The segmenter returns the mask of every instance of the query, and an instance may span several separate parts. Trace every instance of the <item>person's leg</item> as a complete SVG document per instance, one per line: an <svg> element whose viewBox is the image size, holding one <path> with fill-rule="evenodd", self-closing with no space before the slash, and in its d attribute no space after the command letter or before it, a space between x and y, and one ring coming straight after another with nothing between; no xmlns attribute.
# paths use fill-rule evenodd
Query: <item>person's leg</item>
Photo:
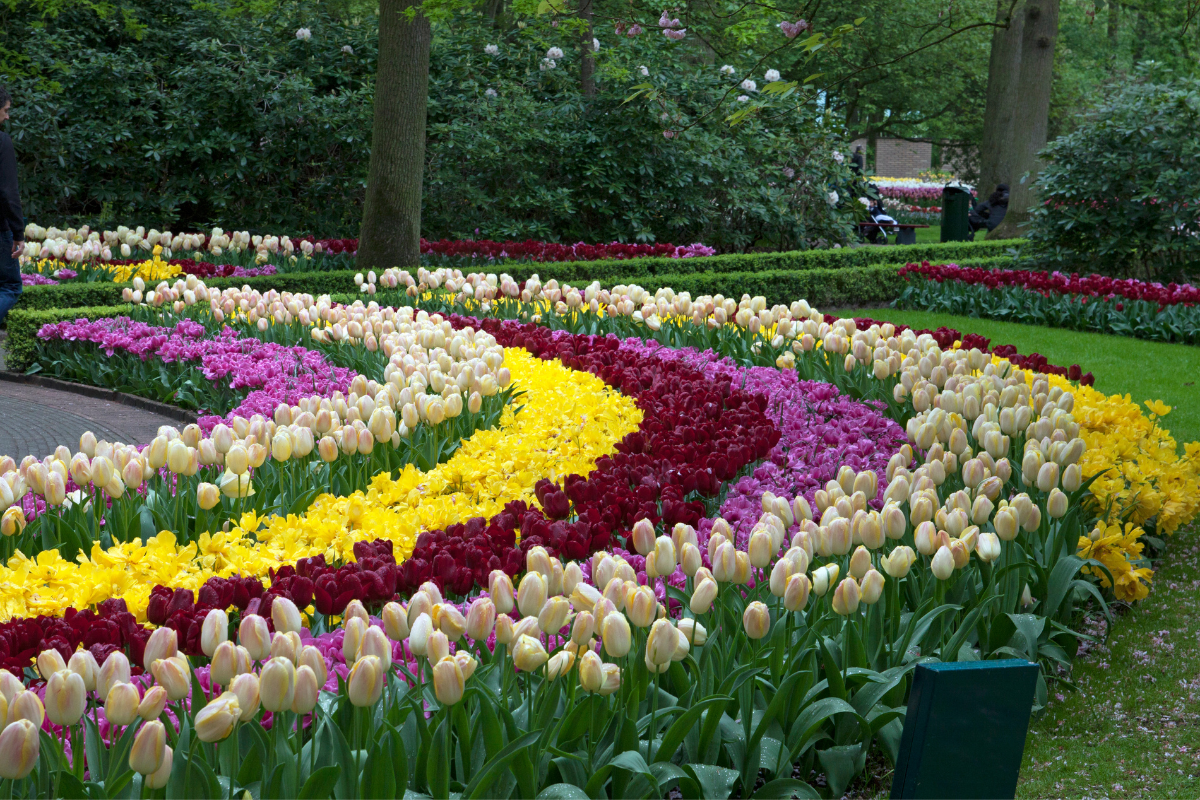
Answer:
<svg viewBox="0 0 1200 800"><path fill-rule="evenodd" d="M22 291L22 280L17 259L12 257L11 253L13 244L12 233L7 230L0 235L0 324L2 324L8 312L16 303Z"/></svg>

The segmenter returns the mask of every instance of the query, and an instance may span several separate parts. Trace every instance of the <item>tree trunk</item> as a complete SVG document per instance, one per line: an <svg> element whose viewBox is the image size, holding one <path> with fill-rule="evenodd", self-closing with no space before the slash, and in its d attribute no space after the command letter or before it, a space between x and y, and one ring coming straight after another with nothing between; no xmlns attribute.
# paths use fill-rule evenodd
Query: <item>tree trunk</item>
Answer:
<svg viewBox="0 0 1200 800"><path fill-rule="evenodd" d="M980 171L977 189L981 197L991 192L998 183L1013 183L1015 178L1010 150L1006 147L1012 127L1017 101L1018 77L1020 70L1021 46L1024 15L1013 0L997 0L996 22L1007 27L999 27L994 30L991 46L985 111L980 152Z"/></svg>
<svg viewBox="0 0 1200 800"><path fill-rule="evenodd" d="M596 89L594 75L595 66L593 44L594 37L592 24L593 16L593 7L592 0L579 0L579 16L585 23L582 34L581 45L581 90L583 95L588 98L594 98Z"/></svg>
<svg viewBox="0 0 1200 800"><path fill-rule="evenodd" d="M1023 11L1024 19L1022 35L1018 96L1009 136L1012 152L1015 183L1011 183L1008 209L1002 224L987 235L990 239L1015 237L1024 232L1017 226L1029 219L1029 209L1036 201L1033 184L1042 165L1038 153L1046 145L1056 39L1058 28L1059 0L1027 0Z"/></svg>
<svg viewBox="0 0 1200 800"><path fill-rule="evenodd" d="M417 266L420 254L421 206L431 33L429 20L420 13L420 0L380 0L378 63L374 97L374 117L368 178L357 260L359 269ZM412 7L418 11L411 21L404 12Z"/></svg>

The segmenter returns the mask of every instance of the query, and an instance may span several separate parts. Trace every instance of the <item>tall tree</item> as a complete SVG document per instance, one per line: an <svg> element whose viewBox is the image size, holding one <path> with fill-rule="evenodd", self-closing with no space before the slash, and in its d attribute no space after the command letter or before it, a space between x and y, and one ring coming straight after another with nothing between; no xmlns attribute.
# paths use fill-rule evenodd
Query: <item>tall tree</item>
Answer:
<svg viewBox="0 0 1200 800"><path fill-rule="evenodd" d="M979 192L990 192L995 185L1002 182L1013 183L1015 178L1010 150L1004 146L1004 141L1010 134L1018 101L1018 82L1021 59L1021 49L1024 15L1018 7L1018 0L996 0L996 26L992 37L980 154Z"/></svg>
<svg viewBox="0 0 1200 800"><path fill-rule="evenodd" d="M421 229L420 225L431 36L430 22L421 10L421 0L380 0L379 31L379 51L375 86L372 140L364 208L357 260L359 268L386 268L396 266L415 266L419 261Z"/></svg>
<svg viewBox="0 0 1200 800"><path fill-rule="evenodd" d="M1011 163L1015 180L1011 184L1008 210L1002 224L989 234L987 238L1005 238L1019 235L1023 232L1019 226L1028 219L1030 206L1037 201L1032 186L1041 166L1038 153L1046 145L1056 37L1058 32L1059 0L1026 0L1021 13L1024 18L1022 24L1020 67L1017 82L1017 100L1011 124L1002 143L1001 163Z"/></svg>

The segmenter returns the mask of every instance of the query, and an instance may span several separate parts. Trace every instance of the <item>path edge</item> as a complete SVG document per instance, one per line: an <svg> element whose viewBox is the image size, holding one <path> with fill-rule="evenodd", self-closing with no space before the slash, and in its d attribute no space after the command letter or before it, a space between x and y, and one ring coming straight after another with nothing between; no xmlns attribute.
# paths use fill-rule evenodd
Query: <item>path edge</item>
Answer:
<svg viewBox="0 0 1200 800"><path fill-rule="evenodd" d="M198 415L171 405L128 394L89 385L65 381L34 374L30 375L0 369L0 381L14 383L22 383L66 392L90 398L114 402L160 415L185 424L196 423Z"/></svg>

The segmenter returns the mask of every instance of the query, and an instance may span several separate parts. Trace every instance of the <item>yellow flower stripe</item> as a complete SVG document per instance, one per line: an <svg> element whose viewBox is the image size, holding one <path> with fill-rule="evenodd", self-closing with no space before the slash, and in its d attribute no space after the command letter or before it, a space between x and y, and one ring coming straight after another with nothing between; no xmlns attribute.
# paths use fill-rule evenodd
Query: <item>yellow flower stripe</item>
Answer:
<svg viewBox="0 0 1200 800"><path fill-rule="evenodd" d="M1134 562L1140 559L1144 545L1139 538L1144 535L1143 529L1127 522L1122 530L1120 523L1106 524L1101 522L1093 532L1094 539L1087 536L1080 537L1078 544L1079 557L1098 560L1109 570L1115 583L1114 593L1117 599L1131 602L1143 599L1148 595L1149 586L1154 570L1144 566L1135 566ZM1102 570L1094 567L1084 567L1083 572L1096 576L1104 589L1113 586Z"/></svg>
<svg viewBox="0 0 1200 800"><path fill-rule="evenodd" d="M514 499L535 503L533 488L539 479L591 473L598 458L613 452L615 445L642 422L642 413L634 402L589 373L573 371L556 361L543 361L518 348L506 348L504 360L521 395L505 412L498 428L473 433L447 462L424 474L411 466L396 480L377 475L369 492L341 498L323 494L304 515L262 519L249 514L230 533L203 534L198 541L181 548L168 530L141 545L140 541L113 546L106 552L95 546L90 557L80 555L77 564L66 561L54 550L42 552L34 560L19 554L0 570L0 620L43 614L59 615L67 607L83 608L113 597L122 597L139 620L144 620L151 589L157 584L196 590L210 577L239 574L267 577L269 570L320 554L332 559L350 560L354 541L387 538L396 543L398 560L410 554L420 530L439 528L477 516L491 517Z"/></svg>

